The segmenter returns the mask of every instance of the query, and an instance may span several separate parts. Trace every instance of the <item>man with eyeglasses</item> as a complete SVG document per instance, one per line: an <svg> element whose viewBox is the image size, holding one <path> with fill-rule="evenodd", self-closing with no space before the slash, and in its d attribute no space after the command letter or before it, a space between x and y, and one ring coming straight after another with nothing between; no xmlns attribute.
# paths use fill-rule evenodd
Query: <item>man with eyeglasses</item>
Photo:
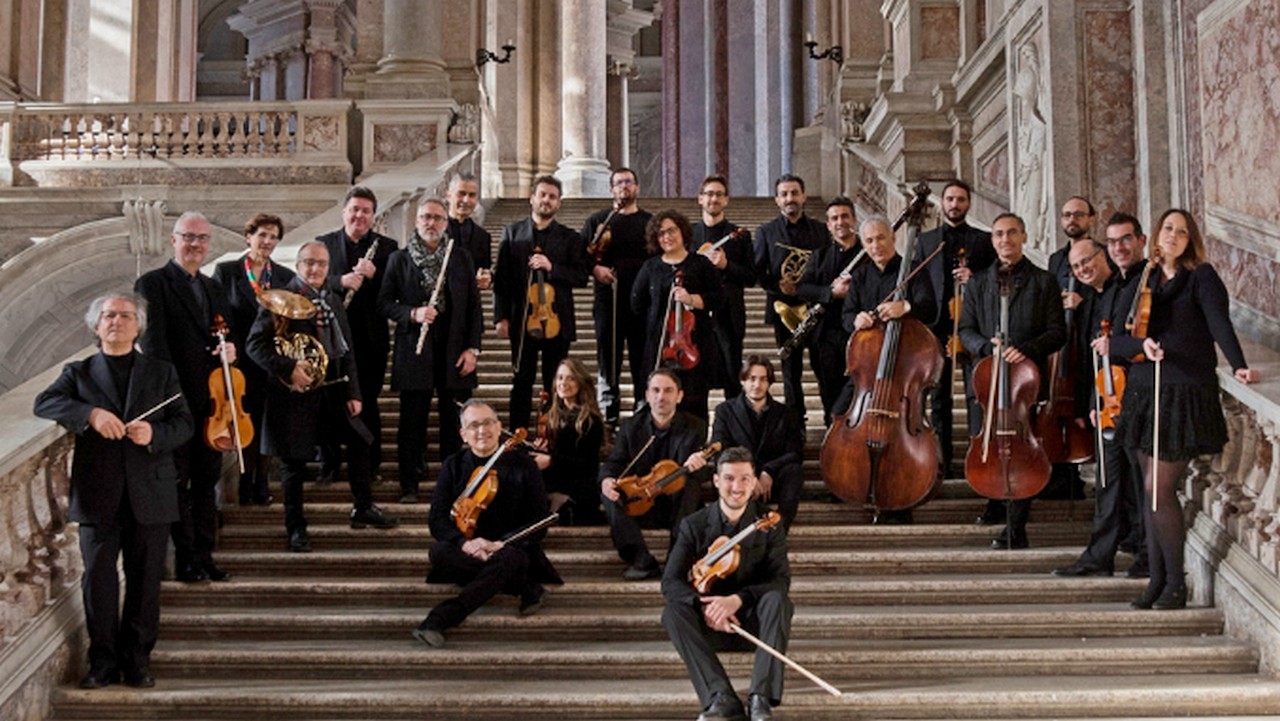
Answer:
<svg viewBox="0 0 1280 721"><path fill-rule="evenodd" d="M433 649L445 645L445 631L462 623L471 614L500 593L518 597L521 617L538 612L546 593L543 583L561 585L562 581L540 546L547 532L542 529L510 544L503 540L548 517L550 504L541 474L533 460L523 452L503 452L489 471L497 476L497 491L477 518L471 538L462 531L451 514L454 503L466 492L472 473L489 463L500 448L502 427L493 407L480 399L471 399L461 408L461 430L468 448L446 459L436 484L427 523L434 541L429 553L431 567L426 581L463 586L459 594L436 605L411 635Z"/></svg>
<svg viewBox="0 0 1280 721"><path fill-rule="evenodd" d="M755 276L750 233L743 229L740 236L733 236L740 228L727 219L725 212L730 200L727 190L728 181L724 176L713 174L703 178L697 200L701 210L701 220L692 225L693 235L691 249L700 250L706 244L722 244L715 248L709 248L704 254L720 272L725 294L725 301L721 308L713 312L714 330L722 361L721 375L726 399L741 394L741 385L734 381L741 367L746 321L744 289L755 284Z"/></svg>
<svg viewBox="0 0 1280 721"><path fill-rule="evenodd" d="M230 322L232 315L223 286L200 272L210 249L212 228L208 220L198 212L186 212L176 221L171 237L173 258L162 267L139 276L133 289L147 302L151 318L139 341L144 355L173 363L192 416L200 420L209 416L211 404L208 379L211 372L221 367L220 352L225 344L228 362L236 362L235 343L220 344L212 332L215 316ZM179 520L172 525L171 533L175 548L175 576L181 582L225 581L231 577L213 562L217 525L216 488L222 465L222 453L207 446L199 433L174 452L177 470Z"/></svg>
<svg viewBox="0 0 1280 721"><path fill-rule="evenodd" d="M358 381L358 364L351 343L351 331L341 294L328 289L330 261L326 246L315 239L302 244L297 255L298 274L285 288L310 300L316 312L308 318L280 318L266 308L261 309L248 336L246 352L272 379L267 388L261 442L262 452L280 459L288 551L302 554L312 550L304 514L303 487L314 478L309 465L319 444L347 448L348 481L354 501L348 520L352 529L397 527L398 521L385 515L373 502L371 489L370 434L360 419L364 399ZM313 376L311 361L284 354L277 344L277 336L307 335L320 343L329 361L322 381Z"/></svg>
<svg viewBox="0 0 1280 721"><path fill-rule="evenodd" d="M416 211L415 230L406 247L393 252L377 299L381 314L396 323L391 382L392 390L400 393L400 420L397 435L398 469L402 503L417 503L420 481L425 472L424 457L428 415L433 393L436 397L439 426L439 456L441 461L460 450L463 442L458 432L458 403L467 400L477 385L476 369L480 350L483 321L480 295L471 256L455 237L452 253L444 240L448 219L443 201L430 197L420 202ZM440 289L435 306L429 304L438 285ZM426 324L426 337L419 343Z"/></svg>
<svg viewBox="0 0 1280 721"><path fill-rule="evenodd" d="M646 338L644 318L635 315L630 304L632 287L641 267L651 254L646 247L645 231L652 214L638 207L639 186L635 172L629 168L619 167L611 173L609 186L614 206L597 211L587 218L581 234L594 261L592 272L595 282L593 311L599 379L598 396L606 422L616 429L620 408L621 355L625 344L633 392L637 399L647 369L642 368L646 342L658 342ZM596 254L591 243L598 236L608 236L608 246Z"/></svg>

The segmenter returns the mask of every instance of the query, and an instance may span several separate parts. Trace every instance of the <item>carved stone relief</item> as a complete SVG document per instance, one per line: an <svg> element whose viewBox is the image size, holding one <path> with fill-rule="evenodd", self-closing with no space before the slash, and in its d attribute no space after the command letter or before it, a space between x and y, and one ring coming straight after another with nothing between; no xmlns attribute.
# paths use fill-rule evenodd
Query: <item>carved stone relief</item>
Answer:
<svg viewBox="0 0 1280 721"><path fill-rule="evenodd" d="M1041 67L1040 51L1035 42L1028 41L1017 50L1014 82L1015 160L1015 184L1014 203L1015 211L1025 221L1030 242L1048 252L1054 239L1048 195L1047 104L1043 91L1044 84Z"/></svg>

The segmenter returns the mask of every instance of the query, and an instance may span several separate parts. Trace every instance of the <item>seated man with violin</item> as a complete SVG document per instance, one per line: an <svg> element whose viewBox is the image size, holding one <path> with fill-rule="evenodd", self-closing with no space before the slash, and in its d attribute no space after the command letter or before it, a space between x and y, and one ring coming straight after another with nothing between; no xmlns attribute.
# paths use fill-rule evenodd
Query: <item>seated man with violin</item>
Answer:
<svg viewBox="0 0 1280 721"><path fill-rule="evenodd" d="M663 625L684 662L704 710L698 721L743 719L743 708L715 651L720 650L750 650L743 635L734 626L744 629L781 654L786 652L794 607L788 596L791 575L787 555L786 534L776 514L768 512L753 499L757 483L752 455L745 447L731 447L719 455L714 481L719 501L682 520L661 581L662 591L667 603L662 616ZM783 662L757 647L747 703L752 721L763 721L773 718L771 708L781 702L783 690ZM725 547L737 547L737 552L722 553Z"/></svg>
<svg viewBox="0 0 1280 721"><path fill-rule="evenodd" d="M600 468L601 493L611 529L611 537L619 556L629 565L622 575L628 580L644 580L662 576L659 563L649 550L641 532L641 521L648 527L674 529L680 520L697 509L699 502L699 477L688 477L707 466L707 457L702 451L707 426L693 416L676 409L684 394L676 371L663 368L649 374L645 396L647 405L622 424L609 457ZM653 505L638 517L628 512L645 506Z"/></svg>
<svg viewBox="0 0 1280 721"><path fill-rule="evenodd" d="M371 488L370 433L361 420L362 398L342 295L326 287L330 253L321 241L306 241L297 253L298 276L282 290L264 292L261 310L248 336L246 352L272 379L267 388L261 442L262 453L280 458L288 551L303 553L312 551L304 512L303 485L314 477L309 465L321 443L347 445L348 478L354 502L350 515L351 528L373 527L387 529L397 526L398 521L385 515L373 502Z"/></svg>
<svg viewBox="0 0 1280 721"><path fill-rule="evenodd" d="M785 527L789 528L797 513L803 484L802 465L804 453L804 428L795 410L775 400L769 391L777 379L770 358L752 353L743 363L739 374L741 393L723 402L716 410L711 440L727 448L739 446L752 450L758 464L759 495L763 503L775 498Z"/></svg>
<svg viewBox="0 0 1280 721"><path fill-rule="evenodd" d="M549 501L539 469L525 452L507 452L525 438L521 430L505 446L501 441L501 424L493 407L480 399L470 399L461 409L462 434L467 448L446 459L436 483L428 519L429 530L435 541L430 550L429 583L450 583L462 586L461 593L436 605L411 635L434 649L445 645L445 631L458 625L500 592L519 597L519 615L531 615L539 609L546 593L542 583L563 583L541 548L542 524L550 522Z"/></svg>

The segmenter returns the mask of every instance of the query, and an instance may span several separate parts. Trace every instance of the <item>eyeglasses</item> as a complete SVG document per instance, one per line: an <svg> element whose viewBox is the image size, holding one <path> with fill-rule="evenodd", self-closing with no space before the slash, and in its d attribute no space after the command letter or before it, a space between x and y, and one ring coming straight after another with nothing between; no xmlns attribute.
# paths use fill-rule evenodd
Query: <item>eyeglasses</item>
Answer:
<svg viewBox="0 0 1280 721"><path fill-rule="evenodd" d="M672 226L672 227L660 228L655 235L660 238L674 236L680 234L680 228Z"/></svg>
<svg viewBox="0 0 1280 721"><path fill-rule="evenodd" d="M296 262L299 266L314 267L327 267L330 262L326 259L309 259L300 259Z"/></svg>
<svg viewBox="0 0 1280 721"><path fill-rule="evenodd" d="M463 430L467 432L476 432L482 428L486 428L498 424L498 420L495 418L489 418L484 420L474 421L463 426Z"/></svg>
<svg viewBox="0 0 1280 721"><path fill-rule="evenodd" d="M1134 241L1135 237L1131 232L1118 238L1106 238L1106 242L1109 244L1127 244Z"/></svg>
<svg viewBox="0 0 1280 721"><path fill-rule="evenodd" d="M720 198L727 197L727 193L720 191L704 191L699 194L708 198Z"/></svg>
<svg viewBox="0 0 1280 721"><path fill-rule="evenodd" d="M439 223L447 220L447 216L436 214L421 214L417 216L420 222L431 223Z"/></svg>
<svg viewBox="0 0 1280 721"><path fill-rule="evenodd" d="M185 242L191 244L208 244L211 240L211 234L200 234L184 232L180 233L174 233Z"/></svg>
<svg viewBox="0 0 1280 721"><path fill-rule="evenodd" d="M1083 269L1093 262L1093 261L1104 249L1100 247L1087 257L1080 261L1071 263L1070 267L1073 271L1077 271Z"/></svg>
<svg viewBox="0 0 1280 721"><path fill-rule="evenodd" d="M1086 211L1064 211L1060 214L1062 219L1082 219L1090 216L1090 214Z"/></svg>

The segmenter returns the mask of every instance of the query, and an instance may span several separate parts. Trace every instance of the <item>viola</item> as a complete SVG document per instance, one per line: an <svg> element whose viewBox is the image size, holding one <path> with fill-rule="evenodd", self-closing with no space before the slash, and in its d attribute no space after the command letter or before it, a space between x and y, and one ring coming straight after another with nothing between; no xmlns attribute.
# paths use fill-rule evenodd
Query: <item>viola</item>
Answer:
<svg viewBox="0 0 1280 721"><path fill-rule="evenodd" d="M713 541L704 557L696 562L691 569L692 584L699 593L705 595L709 593L713 584L717 581L727 578L737 571L741 561L741 543L754 532L767 530L781 523L781 516L776 512L770 511L731 538L723 535Z"/></svg>
<svg viewBox="0 0 1280 721"><path fill-rule="evenodd" d="M1095 376L1095 385L1098 396L1098 423L1103 439L1109 441L1114 440L1116 432L1116 422L1121 410L1121 402L1126 382L1126 374L1124 369L1111 363L1110 353L1100 355L1101 365ZM1111 323L1104 319L1101 323L1102 337L1109 338L1111 331Z"/></svg>
<svg viewBox="0 0 1280 721"><path fill-rule="evenodd" d="M528 432L523 429L517 429L508 441L498 448L485 464L474 469L470 475L468 483L453 504L450 513L457 527L468 540L474 538L480 515L489 505L498 492L499 480L495 465L502 455L524 441Z"/></svg>
<svg viewBox="0 0 1280 721"><path fill-rule="evenodd" d="M945 354L952 359L958 358L960 354L964 352L964 347L960 340L958 330L963 308L964 285L953 274L953 293L948 305L949 316L952 321L952 333L947 342ZM955 268L963 268L967 266L966 249L961 246L956 249L955 262Z"/></svg>
<svg viewBox="0 0 1280 721"><path fill-rule="evenodd" d="M737 228L713 243L710 241L704 242L699 248L697 252L705 256L714 250L717 250L731 240L744 238L748 235L748 231L744 228Z"/></svg>
<svg viewBox="0 0 1280 721"><path fill-rule="evenodd" d="M542 269L532 270L532 275L527 294L527 310L526 329L529 335L536 339L550 339L555 338L560 334L561 322L553 307L556 293L555 289L546 279L546 271ZM534 247L534 253L539 255L542 251L541 247Z"/></svg>
<svg viewBox="0 0 1280 721"><path fill-rule="evenodd" d="M1048 484L1051 464L1032 428L1030 417L1040 386L1040 375L1034 363L1028 359L1013 365L1003 358L1003 350L1009 345L1008 320L1011 289L1008 279L1002 276L1000 286L1000 342L991 356L982 359L975 368L973 378L975 392L982 407L984 420L981 432L972 438L965 462L966 479L975 491L985 497L1000 500L1020 500L1034 496Z"/></svg>
<svg viewBox="0 0 1280 721"><path fill-rule="evenodd" d="M651 510L657 497L664 495L672 495L682 490L689 470L684 465L668 458L655 463L648 474L624 476L617 481L617 488L620 494L619 503L627 514L633 516L641 516ZM700 452L708 460L721 450L721 444L715 441Z"/></svg>
<svg viewBox="0 0 1280 721"><path fill-rule="evenodd" d="M1051 463L1081 463L1093 460L1095 445L1091 432L1084 425L1077 423L1074 399L1076 385L1075 375L1079 366L1074 339L1074 309L1066 309L1064 313L1068 339L1063 348L1052 355L1049 362L1050 378L1048 397L1036 416L1036 434L1040 439ZM1071 293L1076 292L1077 280L1074 275L1070 278L1067 291Z"/></svg>
<svg viewBox="0 0 1280 721"><path fill-rule="evenodd" d="M210 413L204 424L204 440L211 449L222 452L236 450L242 473L244 469L242 449L252 441L254 434L253 423L248 413L244 410L243 397L245 390L245 377L239 369L230 365L224 350L221 354L221 367L211 372L208 378L208 388L211 405ZM222 315L214 315L213 333L224 347L228 330Z"/></svg>
<svg viewBox="0 0 1280 721"><path fill-rule="evenodd" d="M696 321L693 311L685 305L674 300L675 290L683 286L683 270L677 270L668 301L668 309L665 320L665 334L659 363L663 366L679 369L690 370L696 367L700 361L700 353L693 339Z"/></svg>

